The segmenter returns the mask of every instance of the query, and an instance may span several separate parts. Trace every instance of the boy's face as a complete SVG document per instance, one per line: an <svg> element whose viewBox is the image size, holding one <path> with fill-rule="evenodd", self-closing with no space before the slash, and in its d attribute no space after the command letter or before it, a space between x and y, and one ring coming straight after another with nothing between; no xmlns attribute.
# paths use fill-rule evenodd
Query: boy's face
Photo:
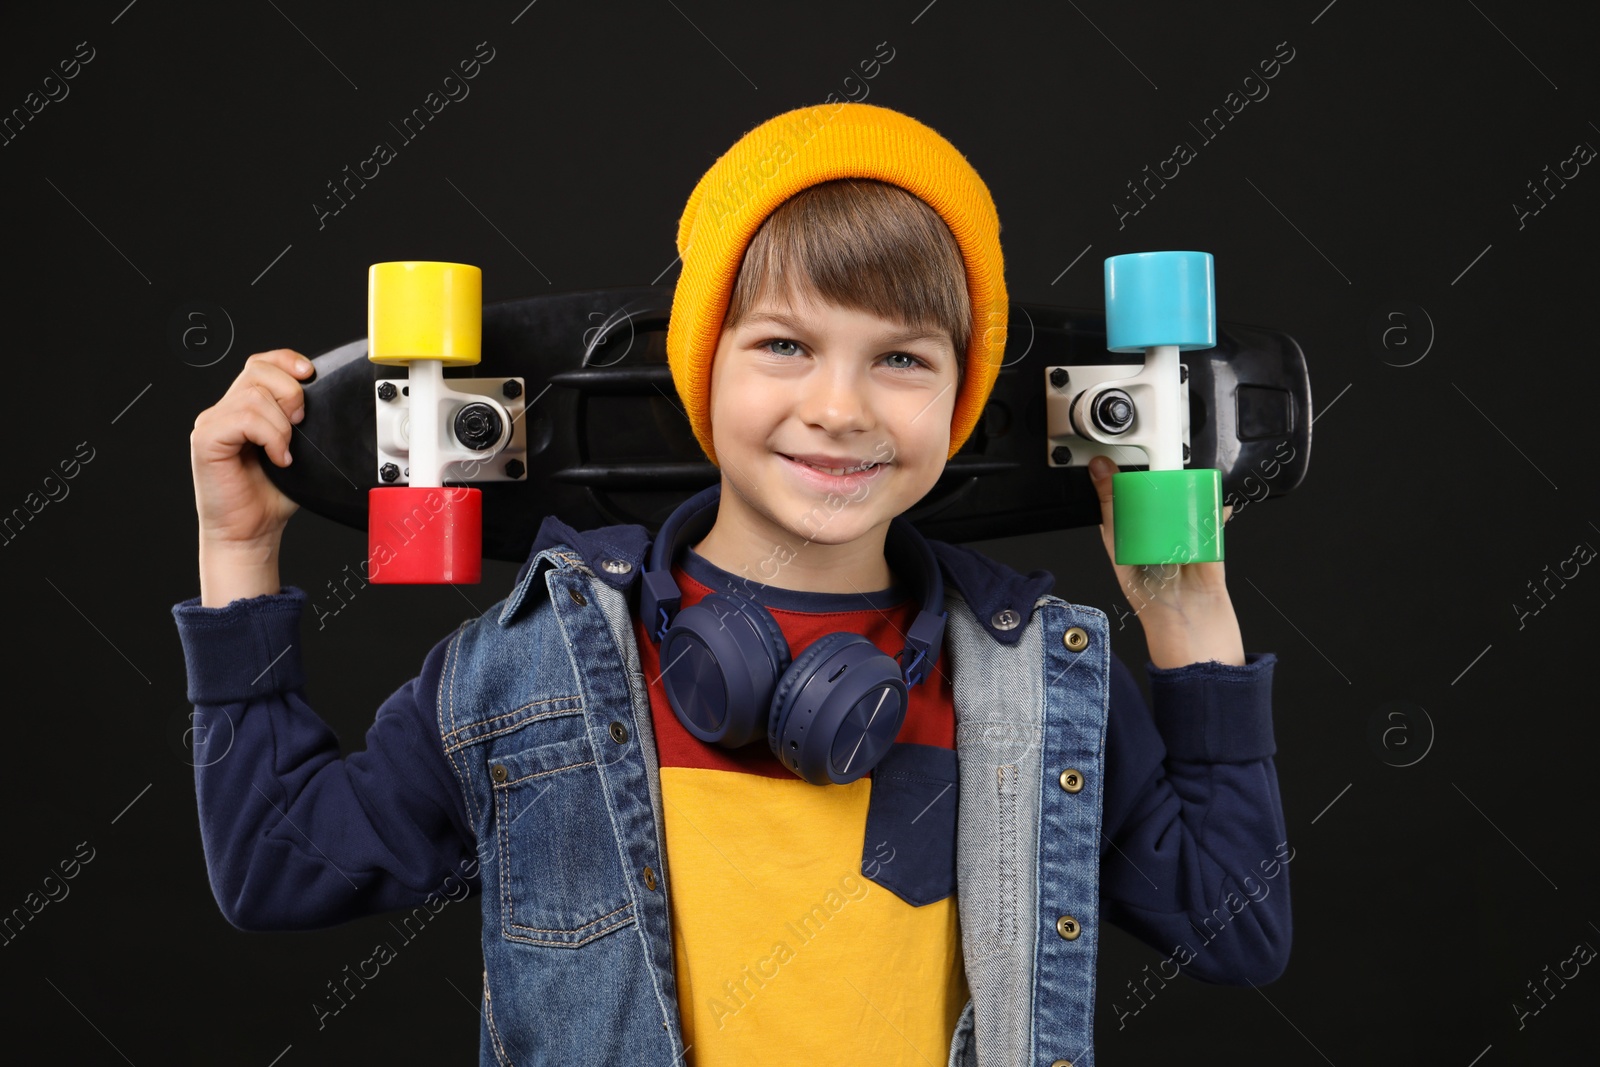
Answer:
<svg viewBox="0 0 1600 1067"><path fill-rule="evenodd" d="M949 336L822 301L810 294L794 294L787 302L764 297L737 327L722 331L712 365L710 406L713 442L725 484L718 522L729 520L773 543L843 545L872 533L880 546L890 520L920 500L933 486L945 467L958 385L954 350ZM829 457L840 468L871 461L879 465L867 474L841 479L806 469L789 456Z"/></svg>

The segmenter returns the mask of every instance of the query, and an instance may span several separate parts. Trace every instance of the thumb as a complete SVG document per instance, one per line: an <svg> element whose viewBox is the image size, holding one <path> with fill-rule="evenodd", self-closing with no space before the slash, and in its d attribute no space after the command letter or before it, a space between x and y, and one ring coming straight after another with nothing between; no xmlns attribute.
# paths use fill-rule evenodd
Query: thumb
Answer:
<svg viewBox="0 0 1600 1067"><path fill-rule="evenodd" d="M1095 456L1090 461L1090 479L1094 484L1094 496L1098 496L1101 507L1101 540L1106 546L1106 553L1114 569L1117 564L1117 524L1112 516L1115 510L1110 501L1110 477L1117 473L1117 465L1105 456Z"/></svg>
<svg viewBox="0 0 1600 1067"><path fill-rule="evenodd" d="M1106 456L1094 456L1089 463L1089 472L1104 514L1109 515L1113 495L1112 486L1112 475L1118 473L1118 466Z"/></svg>

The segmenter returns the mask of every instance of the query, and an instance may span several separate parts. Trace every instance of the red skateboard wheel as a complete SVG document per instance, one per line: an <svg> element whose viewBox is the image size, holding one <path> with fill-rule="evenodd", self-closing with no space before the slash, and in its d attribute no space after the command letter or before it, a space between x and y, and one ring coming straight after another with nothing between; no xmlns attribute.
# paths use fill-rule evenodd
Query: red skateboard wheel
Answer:
<svg viewBox="0 0 1600 1067"><path fill-rule="evenodd" d="M392 584L475 584L481 580L482 490L460 487L425 487L393 486L369 489L369 582Z"/></svg>

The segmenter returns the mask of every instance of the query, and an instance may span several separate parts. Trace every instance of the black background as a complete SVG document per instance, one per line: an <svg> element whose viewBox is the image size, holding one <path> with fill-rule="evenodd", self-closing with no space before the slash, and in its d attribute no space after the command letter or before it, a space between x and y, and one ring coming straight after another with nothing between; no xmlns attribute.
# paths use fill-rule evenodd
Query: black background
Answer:
<svg viewBox="0 0 1600 1067"><path fill-rule="evenodd" d="M945 134L979 169L998 203L1011 299L1094 309L1103 302L1100 261L1119 252L1195 248L1215 254L1218 317L1291 332L1308 353L1317 421L1314 463L1299 492L1242 509L1228 528L1228 579L1249 650L1279 653L1274 699L1295 908L1294 954L1284 978L1258 990L1175 981L1119 1029L1110 1005L1158 954L1112 926L1104 929L1097 1031L1100 1062L1534 1064L1590 1057L1600 978L1586 968L1519 1029L1526 983L1600 936L1593 857L1595 698L1587 683L1600 581L1585 566L1538 611L1527 586L1600 538L1592 461L1596 177L1585 168L1518 226L1529 183L1599 138L1592 7L1578 4L1305 2L1212 4L728 3L307 4L300 0L220 5L112 1L0 15L0 112L9 113L85 40L95 57L0 153L9 385L0 511L10 513L83 441L95 450L69 488L0 548L8 618L2 913L19 906L82 841L95 850L69 888L2 947L6 1046L73 1063L475 1062L480 961L477 902L452 905L322 1031L311 1007L328 981L389 934L383 916L312 934L242 934L226 924L210 895L182 736L190 706L170 605L198 592L188 432L253 352L286 345L311 355L364 334L366 266L399 258L480 264L486 299L673 279L675 223L694 181L737 136L765 118L836 92L903 110ZM515 567L491 562L478 587L369 587L304 643L311 700L349 746L438 638L503 595ZM1139 672L1145 649L1093 528L977 544L1012 567L1052 569L1058 595L1109 612L1116 651ZM320 230L312 202L484 40L496 51L470 89ZM365 534L301 513L286 534L282 580L314 592L364 556ZM169 320L190 300L223 308L234 329L227 355L210 366L168 341ZM1283 43L1295 56L1212 143L1191 129ZM1112 202L1185 139L1199 156L1120 229ZM895 54L871 82L846 81L883 41Z"/></svg>

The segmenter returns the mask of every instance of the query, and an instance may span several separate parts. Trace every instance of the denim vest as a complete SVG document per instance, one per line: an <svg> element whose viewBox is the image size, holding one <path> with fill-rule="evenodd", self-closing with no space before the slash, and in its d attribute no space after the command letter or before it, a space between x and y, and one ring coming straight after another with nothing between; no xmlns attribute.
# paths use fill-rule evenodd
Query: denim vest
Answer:
<svg viewBox="0 0 1600 1067"><path fill-rule="evenodd" d="M677 1064L684 1056L669 916L670 870L667 866L657 750L627 594L598 579L572 547L562 542L537 554L499 612L467 623L450 640L437 698L439 732L476 833L482 885L484 978L480 1062L485 1065ZM946 585L946 647L950 655L958 758L957 903L970 999L958 1021L948 1067L1091 1066L1099 907L1098 882L1110 658L1105 614L1046 593L1037 599L1015 645L1002 644L986 631L957 590Z"/></svg>

